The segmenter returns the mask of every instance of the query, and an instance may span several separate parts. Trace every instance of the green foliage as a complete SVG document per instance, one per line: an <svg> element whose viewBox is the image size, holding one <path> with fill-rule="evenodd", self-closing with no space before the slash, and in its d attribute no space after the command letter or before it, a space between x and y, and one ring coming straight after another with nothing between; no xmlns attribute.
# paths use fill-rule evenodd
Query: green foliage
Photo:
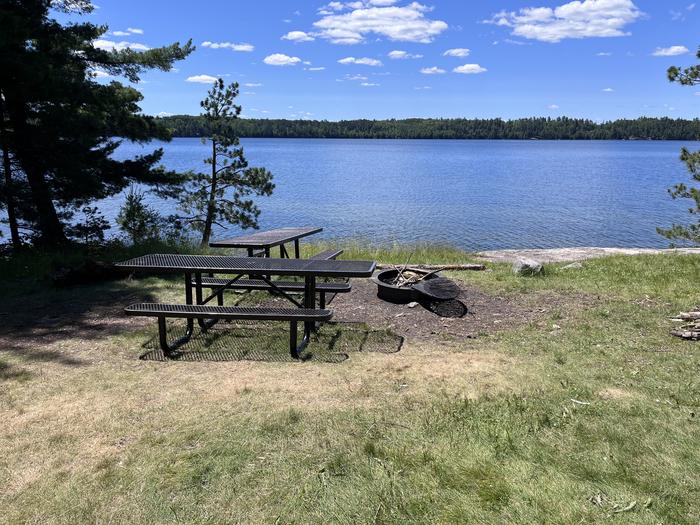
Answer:
<svg viewBox="0 0 700 525"><path fill-rule="evenodd" d="M126 233L132 243L137 244L149 239L157 239L160 234L160 229L163 218L144 201L145 193L132 187L127 195L118 215L116 221L122 231Z"/></svg>
<svg viewBox="0 0 700 525"><path fill-rule="evenodd" d="M40 234L40 240L46 244L61 244L65 239L65 226L74 212L92 201L116 194L132 183L154 185L165 195L171 194L184 178L157 166L163 153L160 149L126 161L115 161L111 156L122 139L145 142L155 138L169 140L169 132L159 121L142 114L139 106L142 96L134 87L113 81L105 85L95 81L94 71L99 70L136 82L142 72L154 68L168 71L174 61L184 59L193 49L191 43L173 45L141 52L96 49L92 43L107 31L107 27L86 23L61 24L51 17L53 9L80 14L91 12L92 4L84 0L52 2L48 0L7 0L0 3L0 71L0 91L8 116L1 123L12 157L19 165L22 175L17 177L17 194L24 192L29 198L27 205L20 209L21 218Z"/></svg>
<svg viewBox="0 0 700 525"><path fill-rule="evenodd" d="M504 121L500 119L432 119L350 120L335 122L311 120L258 119L238 119L228 122L239 137L314 138L460 139L473 139L614 140L641 139L666 140L695 140L700 138L700 119L688 120L664 118L642 118L631 120L626 119L600 123L584 119L540 117ZM176 115L159 119L175 136L190 137L210 136L211 132L210 123L203 116Z"/></svg>
<svg viewBox="0 0 700 525"><path fill-rule="evenodd" d="M234 82L226 87L222 79L218 79L201 104L204 111L202 116L206 123L212 150L212 155L204 161L211 167L209 173L193 173L181 198L181 208L188 214L187 221L196 229L202 232L202 246L209 242L213 225L223 221L230 224L236 224L244 228L258 228L257 221L260 211L250 196L271 195L274 188L272 181L272 174L264 168L249 167L242 148L231 123L237 120L242 108L233 102L238 95L238 84Z"/></svg>
<svg viewBox="0 0 700 525"><path fill-rule="evenodd" d="M110 224L100 212L97 207L86 206L82 210L83 216L83 220L75 224L71 225L66 229L69 236L87 245L104 243L105 237L104 232L111 228Z"/></svg>
<svg viewBox="0 0 700 525"><path fill-rule="evenodd" d="M662 235L672 240L700 245L700 186L694 187L690 187L683 183L679 183L669 190L669 193L673 199L691 199L692 205L688 210L691 215L697 217L697 221L693 224L685 225L674 224L669 229L659 228L656 230ZM700 183L700 151L692 152L683 147L681 154L681 159L686 165L691 175L691 179L696 183Z"/></svg>
<svg viewBox="0 0 700 525"><path fill-rule="evenodd" d="M690 199L692 204L688 211L696 219L695 223L686 225L674 224L669 228L657 228L658 233L673 241L680 241L686 244L692 244L700 246L700 186L688 186L682 182L668 190L673 199ZM670 81L689 86L700 84L700 64L682 69L675 66L668 69L668 77ZM685 163L691 175L691 180L695 183L700 183L700 151L691 152L684 147L681 152L681 161ZM700 48L696 56L700 59Z"/></svg>
<svg viewBox="0 0 700 525"><path fill-rule="evenodd" d="M700 84L700 65L695 65L690 67L682 68L675 66L670 67L667 72L669 80L672 82L676 82L682 85L687 85L691 86ZM700 49L699 47L696 57L700 60Z"/></svg>

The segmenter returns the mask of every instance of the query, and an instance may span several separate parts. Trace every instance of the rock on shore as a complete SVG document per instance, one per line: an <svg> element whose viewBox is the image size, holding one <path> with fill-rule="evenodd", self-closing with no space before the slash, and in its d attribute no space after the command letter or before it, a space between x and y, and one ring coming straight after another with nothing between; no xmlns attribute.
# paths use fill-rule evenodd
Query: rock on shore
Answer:
<svg viewBox="0 0 700 525"><path fill-rule="evenodd" d="M613 255L671 254L681 254L686 255L691 254L700 255L700 248L657 249L633 248L575 247L577 248L537 249L513 250L509 249L477 252L477 256L492 262L499 262L514 263L522 259L532 259L544 263L551 263L577 261Z"/></svg>

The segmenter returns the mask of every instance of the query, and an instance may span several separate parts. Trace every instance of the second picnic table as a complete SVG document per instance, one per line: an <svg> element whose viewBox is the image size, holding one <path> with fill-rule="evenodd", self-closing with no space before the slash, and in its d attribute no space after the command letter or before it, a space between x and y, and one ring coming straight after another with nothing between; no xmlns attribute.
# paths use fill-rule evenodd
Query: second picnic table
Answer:
<svg viewBox="0 0 700 525"><path fill-rule="evenodd" d="M219 248L242 248L247 250L249 258L255 255L257 250L258 254L270 257L272 248L279 246L280 258L290 258L285 246L286 243L294 242L294 256L296 259L300 258L300 250L299 239L324 231L322 227L287 227L270 230L257 232L226 239L211 241L208 246Z"/></svg>

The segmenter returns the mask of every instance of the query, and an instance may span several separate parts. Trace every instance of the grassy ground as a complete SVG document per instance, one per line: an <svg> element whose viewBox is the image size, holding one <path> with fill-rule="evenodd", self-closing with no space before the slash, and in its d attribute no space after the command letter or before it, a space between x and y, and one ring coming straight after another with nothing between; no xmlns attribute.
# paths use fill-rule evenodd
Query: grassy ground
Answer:
<svg viewBox="0 0 700 525"><path fill-rule="evenodd" d="M69 290L43 291L35 279L28 297L19 296L23 281L10 271L21 264L7 261L0 270L13 284L0 312L5 319L33 311L46 317L39 327L15 327L0 338L0 523L554 523L699 523L700 515L700 346L669 337L669 315L699 304L700 258L692 256L611 257L585 263L582 269L565 270L553 264L542 278L515 278L507 266L489 265L493 271L453 275L498 296L562 297L544 318L475 339L445 345L441 340L406 343L399 353L355 352L344 362L316 360L301 364L275 359L214 362L160 362L137 360L154 331L151 323L136 323L114 315L115 307L144 296L163 299L177 294L178 283L153 277ZM420 247L411 262L463 262L466 255L447 248ZM348 248L346 256L402 263L413 248L365 252L359 244ZM69 325L54 308L66 307Z"/></svg>

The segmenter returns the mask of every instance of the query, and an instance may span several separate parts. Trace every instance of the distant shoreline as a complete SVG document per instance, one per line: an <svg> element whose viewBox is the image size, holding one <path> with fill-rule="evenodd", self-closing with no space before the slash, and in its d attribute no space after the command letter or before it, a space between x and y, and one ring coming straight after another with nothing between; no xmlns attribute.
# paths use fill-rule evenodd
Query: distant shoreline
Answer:
<svg viewBox="0 0 700 525"><path fill-rule="evenodd" d="M645 138L623 139L547 139L525 138L521 139L517 138L455 138L439 137L433 138L385 137L333 137L279 136L270 136L240 135L239 138L244 139L249 139L253 138L258 139L323 140L365 140L380 141L403 140L418 141L422 140L455 141L484 141L523 142L527 141L540 142L700 142L700 138L682 139L665 139ZM172 138L184 138L199 139L203 138L202 136L182 135L172 135Z"/></svg>
<svg viewBox="0 0 700 525"><path fill-rule="evenodd" d="M405 139L490 140L588 140L641 141L645 140L666 141L674 140L695 141L700 140L700 119L640 118L600 122L584 119L538 117L512 120L494 119L430 119L370 120L364 119L336 121L314 120L260 119L237 118L229 121L230 128L235 135L246 138L357 139ZM201 116L185 115L170 115L155 119L170 130L174 137L183 138L207 137L212 135L211 123Z"/></svg>

